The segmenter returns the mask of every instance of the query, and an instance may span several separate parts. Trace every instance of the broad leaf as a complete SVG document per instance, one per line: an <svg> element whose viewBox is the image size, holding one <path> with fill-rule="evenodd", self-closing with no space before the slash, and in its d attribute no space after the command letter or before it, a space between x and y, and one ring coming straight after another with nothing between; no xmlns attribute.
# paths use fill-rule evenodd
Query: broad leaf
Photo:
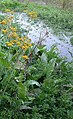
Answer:
<svg viewBox="0 0 73 119"><path fill-rule="evenodd" d="M43 52L42 56L41 57L41 61L47 64L47 57L45 53Z"/></svg>
<svg viewBox="0 0 73 119"><path fill-rule="evenodd" d="M56 59L51 59L49 62L48 66L47 64L46 74L46 78L47 78L51 75L54 70L55 65L56 61Z"/></svg>
<svg viewBox="0 0 73 119"><path fill-rule="evenodd" d="M7 68L11 66L11 65L6 59L0 58L0 63L3 67L7 67Z"/></svg>
<svg viewBox="0 0 73 119"><path fill-rule="evenodd" d="M26 100L27 96L27 88L23 83L19 82L18 85L18 94L19 98L22 98L20 99Z"/></svg>
<svg viewBox="0 0 73 119"><path fill-rule="evenodd" d="M20 110L31 110L32 108L28 106L24 105L23 104L20 108Z"/></svg>
<svg viewBox="0 0 73 119"><path fill-rule="evenodd" d="M35 85L40 87L40 85L37 81L33 80L28 80L27 83L28 86L33 85Z"/></svg>

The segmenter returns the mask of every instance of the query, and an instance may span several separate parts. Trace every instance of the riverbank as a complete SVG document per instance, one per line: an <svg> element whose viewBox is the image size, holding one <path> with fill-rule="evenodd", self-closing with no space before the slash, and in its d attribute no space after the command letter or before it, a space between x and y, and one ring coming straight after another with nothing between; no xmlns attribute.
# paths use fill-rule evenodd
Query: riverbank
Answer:
<svg viewBox="0 0 73 119"><path fill-rule="evenodd" d="M48 5L44 6L37 3L31 2L33 3L28 2L24 3L16 2L7 2L9 3L5 2L1 2L0 5L0 9L4 11L5 9L9 8L15 11L23 11L25 8L25 10L34 11L38 12L38 17L43 20L44 20L44 21L47 25L51 27L57 32L60 30L66 30L72 32L73 30L73 11L64 10L49 6Z"/></svg>

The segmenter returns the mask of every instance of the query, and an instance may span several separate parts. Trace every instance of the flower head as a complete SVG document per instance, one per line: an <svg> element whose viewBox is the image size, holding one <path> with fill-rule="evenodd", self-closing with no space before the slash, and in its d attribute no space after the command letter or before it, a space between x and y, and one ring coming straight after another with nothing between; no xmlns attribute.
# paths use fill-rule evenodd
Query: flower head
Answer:
<svg viewBox="0 0 73 119"><path fill-rule="evenodd" d="M13 31L14 31L18 30L14 27L11 27L9 28Z"/></svg>
<svg viewBox="0 0 73 119"><path fill-rule="evenodd" d="M5 35L7 33L7 29L4 30L3 28L2 31Z"/></svg>
<svg viewBox="0 0 73 119"><path fill-rule="evenodd" d="M16 32L14 32L8 35L10 36L7 37L11 38L9 37L15 38L19 37L18 36Z"/></svg>
<svg viewBox="0 0 73 119"><path fill-rule="evenodd" d="M7 24L5 20L4 19L1 23L0 21L1 24L6 25Z"/></svg>
<svg viewBox="0 0 73 119"><path fill-rule="evenodd" d="M23 55L25 56L22 56L22 58L28 60L28 56L27 55Z"/></svg>
<svg viewBox="0 0 73 119"><path fill-rule="evenodd" d="M13 46L14 43L12 41L10 42L6 42L6 45L9 47Z"/></svg>
<svg viewBox="0 0 73 119"><path fill-rule="evenodd" d="M11 12L11 10L10 9L6 9L5 12Z"/></svg>

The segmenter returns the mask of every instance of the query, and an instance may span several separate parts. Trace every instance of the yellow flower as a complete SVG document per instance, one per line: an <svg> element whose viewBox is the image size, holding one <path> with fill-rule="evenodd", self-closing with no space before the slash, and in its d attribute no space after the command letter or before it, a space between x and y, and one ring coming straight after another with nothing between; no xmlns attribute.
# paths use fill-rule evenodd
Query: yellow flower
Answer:
<svg viewBox="0 0 73 119"><path fill-rule="evenodd" d="M13 47L12 43L8 43L7 46L11 47L12 45Z"/></svg>
<svg viewBox="0 0 73 119"><path fill-rule="evenodd" d="M23 55L25 56L22 56L22 58L28 60L28 56L27 55Z"/></svg>
<svg viewBox="0 0 73 119"><path fill-rule="evenodd" d="M17 45L21 45L21 43L20 42L16 42Z"/></svg>
<svg viewBox="0 0 73 119"><path fill-rule="evenodd" d="M32 18L36 18L38 15L38 13L36 12L29 12L28 15Z"/></svg>
<svg viewBox="0 0 73 119"><path fill-rule="evenodd" d="M22 49L25 49L25 46L21 46Z"/></svg>
<svg viewBox="0 0 73 119"><path fill-rule="evenodd" d="M8 35L10 36L7 37L11 38L9 37L15 38L19 37L18 36L16 32L14 32Z"/></svg>
<svg viewBox="0 0 73 119"><path fill-rule="evenodd" d="M7 33L7 29L4 30L3 28L2 31L5 35Z"/></svg>
<svg viewBox="0 0 73 119"><path fill-rule="evenodd" d="M18 37L18 40L22 41L22 38L20 37Z"/></svg>
<svg viewBox="0 0 73 119"><path fill-rule="evenodd" d="M9 20L11 20L15 17L13 16L9 17Z"/></svg>
<svg viewBox="0 0 73 119"><path fill-rule="evenodd" d="M13 39L13 43L16 43L18 41L14 40Z"/></svg>
<svg viewBox="0 0 73 119"><path fill-rule="evenodd" d="M18 30L14 27L11 27L9 28L13 31L14 31Z"/></svg>
<svg viewBox="0 0 73 119"><path fill-rule="evenodd" d="M9 42L13 45L15 43L13 41Z"/></svg>
<svg viewBox="0 0 73 119"><path fill-rule="evenodd" d="M21 48L27 50L28 48L28 46L26 45L22 46L21 47Z"/></svg>
<svg viewBox="0 0 73 119"><path fill-rule="evenodd" d="M9 12L12 14L14 14L14 12L12 11Z"/></svg>
<svg viewBox="0 0 73 119"><path fill-rule="evenodd" d="M27 10L23 10L23 12L27 13L29 11Z"/></svg>
<svg viewBox="0 0 73 119"><path fill-rule="evenodd" d="M9 42L6 42L6 44L9 44Z"/></svg>
<svg viewBox="0 0 73 119"><path fill-rule="evenodd" d="M28 45L28 43L26 42L24 42L24 46Z"/></svg>
<svg viewBox="0 0 73 119"><path fill-rule="evenodd" d="M33 44L28 44L29 47L33 46L31 45Z"/></svg>
<svg viewBox="0 0 73 119"><path fill-rule="evenodd" d="M25 40L28 39L28 36L26 36L22 38Z"/></svg>
<svg viewBox="0 0 73 119"><path fill-rule="evenodd" d="M5 12L11 12L11 10L10 9L6 9Z"/></svg>
<svg viewBox="0 0 73 119"><path fill-rule="evenodd" d="M16 32L12 32L14 33L12 34L14 38L17 38L18 36Z"/></svg>
<svg viewBox="0 0 73 119"><path fill-rule="evenodd" d="M26 50L30 47L27 46L25 46L25 50Z"/></svg>
<svg viewBox="0 0 73 119"><path fill-rule="evenodd" d="M6 25L7 24L5 20L4 20L0 23Z"/></svg>
<svg viewBox="0 0 73 119"><path fill-rule="evenodd" d="M28 15L32 18L36 18L38 15L38 13L36 12L29 12Z"/></svg>
<svg viewBox="0 0 73 119"><path fill-rule="evenodd" d="M26 42L31 42L31 39L30 39Z"/></svg>

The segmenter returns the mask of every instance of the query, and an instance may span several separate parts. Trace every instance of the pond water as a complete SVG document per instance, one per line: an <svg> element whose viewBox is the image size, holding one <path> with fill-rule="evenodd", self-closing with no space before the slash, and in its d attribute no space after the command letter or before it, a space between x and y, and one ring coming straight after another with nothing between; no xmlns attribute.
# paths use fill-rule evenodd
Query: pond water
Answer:
<svg viewBox="0 0 73 119"><path fill-rule="evenodd" d="M43 39L42 44L44 44L46 47L48 51L50 49L52 45L56 45L56 46L58 49L59 55L62 57L66 57L67 62L68 61L72 61L73 59L73 47L70 42L70 38L73 36L67 35L67 36L64 34L63 33L59 36L54 35L52 29L46 26L43 21L38 20L40 19L35 20L31 20L27 15L26 13L15 13L15 18L16 16L15 22L19 23L21 28L26 29L24 30L29 31L28 33L28 37L33 40L31 41L35 43L37 42L41 39ZM2 13L0 13L0 14L4 14ZM24 35L26 35L25 32Z"/></svg>

